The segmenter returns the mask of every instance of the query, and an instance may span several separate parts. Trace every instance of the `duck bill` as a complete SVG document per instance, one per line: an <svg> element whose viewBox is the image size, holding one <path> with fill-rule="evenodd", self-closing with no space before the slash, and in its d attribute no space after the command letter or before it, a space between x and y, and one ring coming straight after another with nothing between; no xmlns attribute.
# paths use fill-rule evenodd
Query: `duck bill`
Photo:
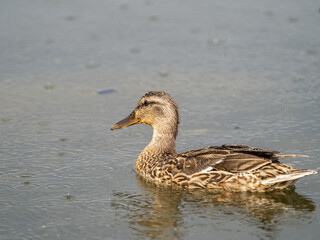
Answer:
<svg viewBox="0 0 320 240"><path fill-rule="evenodd" d="M132 112L129 116L118 122L111 127L111 130L124 128L132 125L140 123L141 121L135 118L135 114L133 113Z"/></svg>

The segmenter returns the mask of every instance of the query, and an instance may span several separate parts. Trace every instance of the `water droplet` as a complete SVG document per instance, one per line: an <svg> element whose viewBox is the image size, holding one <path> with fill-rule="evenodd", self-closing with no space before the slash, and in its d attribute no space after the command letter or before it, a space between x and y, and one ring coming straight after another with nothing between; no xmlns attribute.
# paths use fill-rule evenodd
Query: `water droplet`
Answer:
<svg viewBox="0 0 320 240"><path fill-rule="evenodd" d="M293 23L298 22L299 19L296 17L290 17L289 19L288 17L288 22Z"/></svg>
<svg viewBox="0 0 320 240"><path fill-rule="evenodd" d="M55 89L54 88L55 86L48 82L45 86L44 84L44 89L49 90Z"/></svg>
<svg viewBox="0 0 320 240"><path fill-rule="evenodd" d="M141 49L139 48L131 48L130 51L135 54L142 52L141 51Z"/></svg>
<svg viewBox="0 0 320 240"><path fill-rule="evenodd" d="M129 5L127 4L122 4L118 7L122 10L125 10L129 8Z"/></svg>
<svg viewBox="0 0 320 240"><path fill-rule="evenodd" d="M73 15L69 15L65 17L65 20L68 21L72 21L76 20L76 17Z"/></svg>
<svg viewBox="0 0 320 240"><path fill-rule="evenodd" d="M162 78L167 77L170 75L168 74L170 73L163 71L158 73L160 77L164 77Z"/></svg>
<svg viewBox="0 0 320 240"><path fill-rule="evenodd" d="M152 21L158 21L158 17L154 15L153 15L151 16L150 16L149 20Z"/></svg>
<svg viewBox="0 0 320 240"><path fill-rule="evenodd" d="M67 195L63 197L66 198L64 199L70 200L75 197L69 194L71 193L67 193Z"/></svg>
<svg viewBox="0 0 320 240"><path fill-rule="evenodd" d="M61 62L61 59L54 59L54 64L58 64L56 65L61 64L62 60Z"/></svg>
<svg viewBox="0 0 320 240"><path fill-rule="evenodd" d="M4 122L8 122L12 119L10 118L1 118L1 121Z"/></svg>
<svg viewBox="0 0 320 240"><path fill-rule="evenodd" d="M87 70L88 69L96 69L100 67L101 65L100 64L93 61L92 61L90 62L86 65Z"/></svg>
<svg viewBox="0 0 320 240"><path fill-rule="evenodd" d="M227 39L213 38L214 39L209 39L207 40L207 44L213 46L218 46L223 45L227 43Z"/></svg>

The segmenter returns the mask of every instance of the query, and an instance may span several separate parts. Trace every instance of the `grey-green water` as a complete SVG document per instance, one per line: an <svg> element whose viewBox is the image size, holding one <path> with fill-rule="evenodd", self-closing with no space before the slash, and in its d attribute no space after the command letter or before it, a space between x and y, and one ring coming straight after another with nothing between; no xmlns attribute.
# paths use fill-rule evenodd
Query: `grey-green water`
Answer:
<svg viewBox="0 0 320 240"><path fill-rule="evenodd" d="M193 194L154 187L138 178L133 170L135 159L151 138L151 127L141 125L111 132L110 126L131 112L140 97L149 90L164 90L172 94L180 106L182 120L177 147L180 152L211 145L230 144L244 144L282 152L308 154L310 158L288 159L284 162L299 168L319 169L320 147L320 4L316 1L208 1L156 0L135 1L76 1L2 0L0 11L0 239L236 239L319 239L320 196L319 175L307 177L297 182L295 191L282 191L263 194L242 193L213 195L202 193Z"/></svg>

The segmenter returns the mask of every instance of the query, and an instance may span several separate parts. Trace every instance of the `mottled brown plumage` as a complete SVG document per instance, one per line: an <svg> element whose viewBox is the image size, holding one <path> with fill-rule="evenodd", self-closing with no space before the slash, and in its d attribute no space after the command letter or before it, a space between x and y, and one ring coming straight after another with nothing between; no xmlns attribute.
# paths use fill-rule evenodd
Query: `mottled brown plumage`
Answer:
<svg viewBox="0 0 320 240"><path fill-rule="evenodd" d="M304 155L279 155L278 152L265 150L241 145L226 145L209 147L197 150L193 150L179 154L176 151L176 138L180 121L180 116L178 106L172 97L168 94L164 92L153 91L147 93L141 98L133 112L126 118L112 126L111 129L118 129L138 123L147 124L153 126L153 137L151 141L140 154L136 162L136 172L147 179L160 183L177 186L190 189L199 189L236 191L268 191L290 187L300 178L312 174L316 174L316 172L311 170L300 170L279 162L279 159L290 157L308 157Z"/></svg>

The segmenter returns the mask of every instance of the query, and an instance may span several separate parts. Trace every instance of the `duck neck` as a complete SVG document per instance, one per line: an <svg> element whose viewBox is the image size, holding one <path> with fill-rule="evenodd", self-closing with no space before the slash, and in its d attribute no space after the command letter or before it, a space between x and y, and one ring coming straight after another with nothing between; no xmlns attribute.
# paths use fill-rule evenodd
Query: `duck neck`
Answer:
<svg viewBox="0 0 320 240"><path fill-rule="evenodd" d="M158 130L154 129L153 134L152 140L151 141L146 147L143 151L143 152L146 151L159 154L159 155L166 154L176 154L176 138L174 134L172 134L156 131Z"/></svg>
<svg viewBox="0 0 320 240"><path fill-rule="evenodd" d="M173 132L167 133L169 132L160 131L155 127L153 127L153 136L151 141L140 154L136 162L136 171L142 175L146 175L148 170L153 168L156 164L166 156L171 155L177 155L176 148L176 141L177 129Z"/></svg>

